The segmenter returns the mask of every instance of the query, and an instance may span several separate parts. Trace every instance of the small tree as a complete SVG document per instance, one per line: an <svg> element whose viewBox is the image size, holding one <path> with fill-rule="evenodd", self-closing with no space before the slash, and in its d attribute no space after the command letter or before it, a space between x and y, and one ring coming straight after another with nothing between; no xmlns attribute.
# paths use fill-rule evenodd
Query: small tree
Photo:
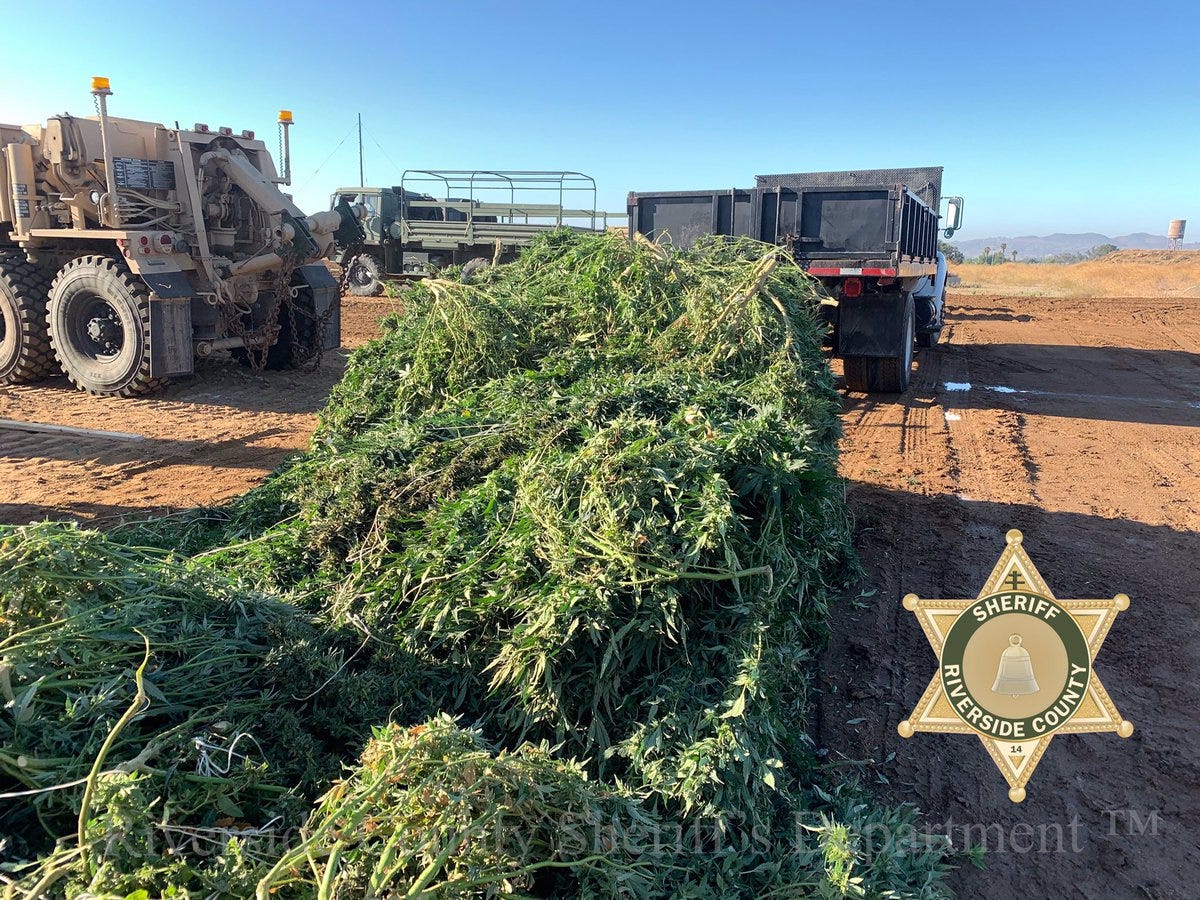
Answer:
<svg viewBox="0 0 1200 900"><path fill-rule="evenodd" d="M945 241L938 241L938 250L943 253L948 263L953 264L960 264L964 262L965 258L963 252L956 246Z"/></svg>
<svg viewBox="0 0 1200 900"><path fill-rule="evenodd" d="M1000 249L999 260L1002 264L1007 259L1006 250L1007 244L1003 242L1000 245Z"/></svg>
<svg viewBox="0 0 1200 900"><path fill-rule="evenodd" d="M1119 248L1115 245L1111 243L1105 243L1094 247L1090 252L1090 257L1094 259L1102 257L1117 251Z"/></svg>
<svg viewBox="0 0 1200 900"><path fill-rule="evenodd" d="M983 264L990 264L991 262L992 248L989 246L985 246L983 253L982 260Z"/></svg>
<svg viewBox="0 0 1200 900"><path fill-rule="evenodd" d="M1012 262L1017 262L1018 252L1015 248L1012 252Z"/></svg>

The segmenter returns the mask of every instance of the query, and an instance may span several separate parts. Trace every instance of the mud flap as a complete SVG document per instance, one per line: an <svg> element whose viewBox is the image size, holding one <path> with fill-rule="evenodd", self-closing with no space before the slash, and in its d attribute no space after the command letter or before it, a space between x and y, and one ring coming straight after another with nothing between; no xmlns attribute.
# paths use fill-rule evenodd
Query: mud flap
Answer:
<svg viewBox="0 0 1200 900"><path fill-rule="evenodd" d="M340 347L340 292L339 285L324 264L314 264L300 267L296 270L296 274L311 291L314 307L313 312L318 321L329 312L329 318L325 327L323 337L322 350L332 350Z"/></svg>
<svg viewBox="0 0 1200 900"><path fill-rule="evenodd" d="M150 376L157 378L192 374L194 355L192 341L191 300L190 296L168 298L152 297L149 305L150 315Z"/></svg>
<svg viewBox="0 0 1200 900"><path fill-rule="evenodd" d="M193 374L194 360L191 302L194 296L192 286L185 273L178 271L159 271L144 269L138 273L152 293L150 304L150 377L167 377Z"/></svg>
<svg viewBox="0 0 1200 900"><path fill-rule="evenodd" d="M843 356L892 357L896 355L898 337L905 325L904 318L905 305L900 293L883 293L879 294L865 294L857 298L840 300L838 308L837 335L838 339L837 354Z"/></svg>

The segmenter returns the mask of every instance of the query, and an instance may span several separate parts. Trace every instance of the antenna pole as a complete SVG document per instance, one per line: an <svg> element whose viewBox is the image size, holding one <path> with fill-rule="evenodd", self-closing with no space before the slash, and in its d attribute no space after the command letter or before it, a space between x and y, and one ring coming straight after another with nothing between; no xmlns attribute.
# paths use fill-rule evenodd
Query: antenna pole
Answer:
<svg viewBox="0 0 1200 900"><path fill-rule="evenodd" d="M362 122L361 117L361 112L358 115L358 141L359 157L360 179L360 187L365 187L365 180L363 158Z"/></svg>

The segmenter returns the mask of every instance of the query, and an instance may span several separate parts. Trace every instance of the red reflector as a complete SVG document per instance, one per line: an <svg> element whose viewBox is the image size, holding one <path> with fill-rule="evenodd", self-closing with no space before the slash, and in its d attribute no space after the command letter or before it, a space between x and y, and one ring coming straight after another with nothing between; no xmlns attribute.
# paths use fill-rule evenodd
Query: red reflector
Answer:
<svg viewBox="0 0 1200 900"><path fill-rule="evenodd" d="M140 235L140 243L145 246L150 244L150 240L149 236L145 235Z"/></svg>
<svg viewBox="0 0 1200 900"><path fill-rule="evenodd" d="M863 291L862 282L860 278L848 278L842 284L842 293L844 297L851 298L856 298L862 295Z"/></svg>

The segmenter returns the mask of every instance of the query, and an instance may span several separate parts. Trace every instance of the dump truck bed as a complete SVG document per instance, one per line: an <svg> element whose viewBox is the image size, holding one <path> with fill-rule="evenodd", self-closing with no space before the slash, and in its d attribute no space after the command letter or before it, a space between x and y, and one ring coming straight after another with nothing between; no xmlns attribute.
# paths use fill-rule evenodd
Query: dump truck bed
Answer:
<svg viewBox="0 0 1200 900"><path fill-rule="evenodd" d="M814 173L760 177L756 188L673 192L634 192L628 196L629 232L687 247L706 234L750 237L790 248L796 259L813 275L829 277L859 275L902 278L934 274L936 268L938 221L935 199L931 205L904 183L873 183L862 178L862 173ZM938 178L932 185L928 179L918 187L930 198L940 191L940 169L935 169Z"/></svg>

